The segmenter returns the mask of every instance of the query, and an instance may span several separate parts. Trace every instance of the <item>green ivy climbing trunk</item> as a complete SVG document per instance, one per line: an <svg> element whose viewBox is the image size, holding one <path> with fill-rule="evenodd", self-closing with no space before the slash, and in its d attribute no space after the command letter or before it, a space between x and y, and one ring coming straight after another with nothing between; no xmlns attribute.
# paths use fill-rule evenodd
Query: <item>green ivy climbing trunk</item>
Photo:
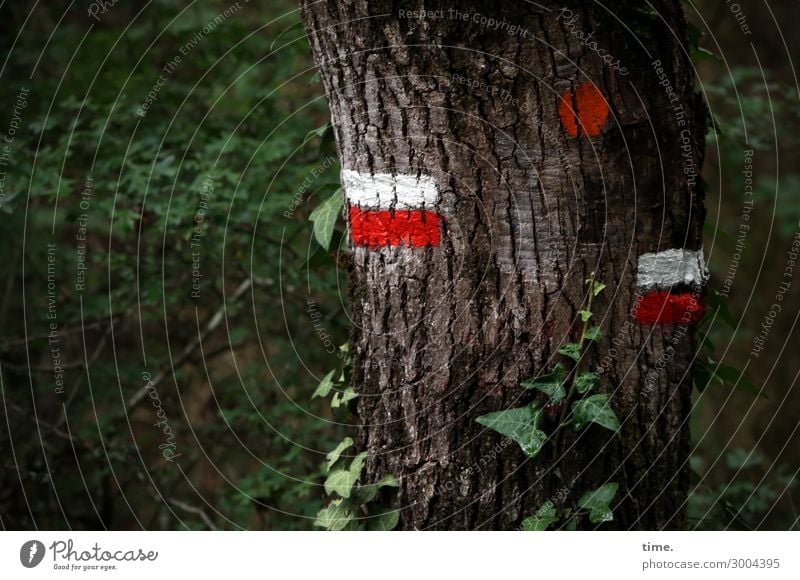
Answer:
<svg viewBox="0 0 800 580"><path fill-rule="evenodd" d="M399 529L512 529L544 505L575 508L581 495L611 481L620 484L606 528L660 529L684 526L688 476L688 423L694 346L690 324L637 320L633 310L643 288L636 274L641 254L700 248L703 213L698 174L702 161L704 110L693 91L693 73L686 46L686 26L679 0L656 0L648 10L640 1L544 3L487 0L452 3L349 0L302 1L302 14L327 94L343 167L350 237L349 306L361 449L370 452L365 468L368 482L392 472L401 484L385 498L400 510ZM530 459L517 444L475 421L480 415L522 406L540 395L519 385L568 361L556 349L580 338L588 278L593 274L608 286L591 307L606 340L586 348L581 369L597 372L622 427L617 435L597 425L562 430L557 453L543 452ZM553 432L558 409L539 426L547 436ZM578 527L596 526L584 518Z"/></svg>

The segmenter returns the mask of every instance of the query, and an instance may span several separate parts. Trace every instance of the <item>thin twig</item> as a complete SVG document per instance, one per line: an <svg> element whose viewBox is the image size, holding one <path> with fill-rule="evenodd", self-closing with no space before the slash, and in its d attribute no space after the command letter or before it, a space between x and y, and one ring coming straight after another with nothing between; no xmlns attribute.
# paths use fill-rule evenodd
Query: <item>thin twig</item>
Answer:
<svg viewBox="0 0 800 580"><path fill-rule="evenodd" d="M86 329L99 327L103 324L104 320L99 320L92 323L81 326L77 326L72 328L66 328L58 332L59 337L83 332ZM30 337L10 340L0 343L0 347L6 347L24 344L37 340L49 338L49 334L44 334Z"/></svg>
<svg viewBox="0 0 800 580"><path fill-rule="evenodd" d="M25 365L12 363L2 360L2 365L15 370L27 370L31 372L52 372L54 368L50 365ZM109 326L104 333L100 341L90 357L87 364L90 364L98 358L100 352L105 345L109 336L111 327ZM62 364L61 368L65 370L87 366L86 359L82 359L67 363Z"/></svg>
<svg viewBox="0 0 800 580"><path fill-rule="evenodd" d="M111 326L109 325L106 329L97 346L90 357L84 361L84 365L88 375L89 371L89 367L96 361L105 345L111 333ZM64 412L55 423L56 426L60 426L66 420L68 408L78 393L78 386L82 378L78 377L74 383L72 388L64 404Z"/></svg>
<svg viewBox="0 0 800 580"><path fill-rule="evenodd" d="M220 325L224 318L226 304L223 304L210 319L202 333L201 333L182 350L178 356L154 375L153 379L139 389L129 399L127 403L127 411L132 410L145 396L149 389L153 388L159 384L167 375L170 370L183 364L193 353L198 345L212 332ZM252 285L252 278L247 278L237 288L231 296L231 302L242 296Z"/></svg>
<svg viewBox="0 0 800 580"><path fill-rule="evenodd" d="M185 511L199 516L211 531L218 531L218 529L210 518L203 509L192 506L174 498L169 498L169 502L175 506Z"/></svg>
<svg viewBox="0 0 800 580"><path fill-rule="evenodd" d="M579 346L580 357L571 370L569 376L570 382L566 397L563 402L557 427L553 435L553 462L557 459L558 454L561 441L561 433L565 423L570 404L575 395L578 372L583 361L584 345L586 342L586 333L589 327L591 316L583 322ZM589 289L588 300L586 310L591 313L594 296L595 272L592 272L587 282Z"/></svg>
<svg viewBox="0 0 800 580"><path fill-rule="evenodd" d="M38 425L60 437L73 443L79 443L74 437L64 432L56 426L41 420L37 417L31 417ZM5 403L8 407L20 415L26 417L30 417L31 413L26 411L16 404L6 400Z"/></svg>

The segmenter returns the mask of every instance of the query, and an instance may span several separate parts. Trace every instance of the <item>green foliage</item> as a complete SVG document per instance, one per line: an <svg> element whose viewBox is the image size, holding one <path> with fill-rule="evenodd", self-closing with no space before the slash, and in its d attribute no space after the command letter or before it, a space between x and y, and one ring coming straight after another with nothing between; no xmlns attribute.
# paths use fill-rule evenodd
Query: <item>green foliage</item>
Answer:
<svg viewBox="0 0 800 580"><path fill-rule="evenodd" d="M329 394L332 389L334 385L333 377L337 370L335 369L326 374L320 382L313 394L311 398L318 397L325 397Z"/></svg>
<svg viewBox="0 0 800 580"><path fill-rule="evenodd" d="M581 400L577 401L573 404L573 424L576 431L580 430L589 423L595 423L615 432L620 429L620 424L614 412L611 408L609 402L609 396L606 394L595 394Z"/></svg>
<svg viewBox="0 0 800 580"><path fill-rule="evenodd" d="M526 389L534 389L543 393L548 399L551 404L556 404L562 401L566 396L566 391L564 387L565 377L565 369L563 363L557 363L553 368L552 373L536 377L522 382L521 386Z"/></svg>
<svg viewBox="0 0 800 580"><path fill-rule="evenodd" d="M700 455L693 456L691 464L695 479L688 501L689 529L708 530L732 529L737 530L748 530L763 529L767 520L771 529L795 529L800 515L792 501L792 495L798 487L797 470L786 464L770 462L761 452L735 448L715 456L708 468Z"/></svg>
<svg viewBox="0 0 800 580"><path fill-rule="evenodd" d="M579 343L567 343L560 346L557 350L558 353L568 357L577 362L580 360L582 352L582 345Z"/></svg>
<svg viewBox="0 0 800 580"><path fill-rule="evenodd" d="M577 375L575 379L575 385L576 391L580 394L584 394L594 389L599 382L599 375L593 372L584 372Z"/></svg>
<svg viewBox="0 0 800 580"><path fill-rule="evenodd" d="M599 327L590 327L589 322L593 315L592 307L593 299L601 293L605 285L595 280L593 275L586 282L588 287L586 308L579 311L579 316L583 323L580 342L564 344L557 349L558 353L573 361L574 365L569 371L561 361L554 365L551 372L524 381L520 384L524 389L536 391L545 397L547 407L561 410L554 429L548 434L544 429L544 411L539 400L535 400L522 407L494 412L477 417L477 422L515 441L529 458L537 457L546 443L551 442L553 449L553 464L557 463L561 431L571 425L576 432L592 423L616 433L622 428L606 394L587 395L599 385L600 376L592 371L581 371L580 366L586 348L603 340ZM578 507L587 509L591 523L601 523L613 519L609 505L619 484L612 483L595 490L594 495L582 497ZM521 525L523 530L545 530L564 515L559 513L549 501L533 515L526 518ZM575 526L580 515L575 513L565 526Z"/></svg>
<svg viewBox="0 0 800 580"><path fill-rule="evenodd" d="M347 437L336 446L327 456L326 470L328 474L324 485L325 493L333 497L325 508L321 509L317 514L314 525L330 531L365 529L380 531L393 529L397 524L400 511L383 508L375 500L382 488L397 488L400 484L393 475L386 475L374 484L359 484L368 454L364 452L357 454L351 461L348 468L330 469L338 462L342 460L342 453L352 445L352 439Z"/></svg>
<svg viewBox="0 0 800 580"><path fill-rule="evenodd" d="M617 483L611 482L596 489L588 491L581 496L574 508L565 506L558 508L549 500L532 515L524 519L521 527L522 531L545 531L559 521L564 521L562 528L568 530L575 530L581 520L588 517L590 523L596 525L613 521L612 503L619 487Z"/></svg>
<svg viewBox="0 0 800 580"><path fill-rule="evenodd" d="M353 487L360 477L366 457L366 452L362 452L354 458L348 469L338 469L330 472L325 482L324 487L327 494L336 494L343 498L349 498Z"/></svg>
<svg viewBox="0 0 800 580"><path fill-rule="evenodd" d="M700 46L700 41L705 35L696 25L691 22L687 22L688 44L690 56L693 62L696 63L706 60L712 60L721 61L718 55Z"/></svg>
<svg viewBox="0 0 800 580"><path fill-rule="evenodd" d="M603 334L600 328L596 326L591 326L586 329L583 335L583 339L595 342L601 342L603 338Z"/></svg>
<svg viewBox="0 0 800 580"><path fill-rule="evenodd" d="M312 230L317 241L323 249L328 250L334 233L336 224L340 216L344 202L342 191L337 189L328 199L324 201L310 214L309 219L314 225Z"/></svg>
<svg viewBox="0 0 800 580"><path fill-rule="evenodd" d="M370 531L388 531L395 528L399 520L399 510L392 510L379 513L367 521L367 529Z"/></svg>
<svg viewBox="0 0 800 580"><path fill-rule="evenodd" d="M330 531L339 531L344 529L347 525L353 521L355 515L350 508L350 505L341 499L331 500L329 505L318 513L314 525L324 528Z"/></svg>
<svg viewBox="0 0 800 580"><path fill-rule="evenodd" d="M591 288L592 298L597 296L607 287L604 283L594 280L594 278L589 278L586 282ZM583 321L586 322L586 320Z"/></svg>
<svg viewBox="0 0 800 580"><path fill-rule="evenodd" d="M572 425L577 432L591 422L615 432L620 429L620 424L609 402L609 395L597 394L573 401L575 395L583 396L599 384L599 375L591 371L580 372L578 368L586 346L591 342L599 342L603 337L598 327L589 327L589 321L592 317L592 301L606 287L592 277L586 281L589 288L586 308L579 312L584 325L580 342L564 344L556 350L576 363L575 368L568 373L563 363L556 363L551 372L524 381L520 384L525 389L538 391L546 397L546 405L563 409L559 422L553 434L549 436L541 428L544 413L539 402L535 401L523 407L490 413L476 418L477 422L515 441L529 457L536 457L548 440L557 436L564 427ZM567 415L566 410L571 407L572 413Z"/></svg>
<svg viewBox="0 0 800 580"><path fill-rule="evenodd" d="M524 519L522 523L522 531L544 531L559 519L556 508L551 502L546 502L535 514Z"/></svg>
<svg viewBox="0 0 800 580"><path fill-rule="evenodd" d="M329 371L323 378L313 393L312 398L320 397L325 398L333 393L330 402L331 409L346 408L348 403L359 396L350 385L352 370L352 361L348 351L348 345L345 343L339 347L339 353L341 354L340 367Z"/></svg>
<svg viewBox="0 0 800 580"><path fill-rule="evenodd" d="M333 465L337 462L343 452L353 445L353 439L350 437L345 437L337 446L337 447L326 455L327 462L326 467L327 470L330 470Z"/></svg>
<svg viewBox="0 0 800 580"><path fill-rule="evenodd" d="M341 391L335 393L331 400L331 408L337 408L345 405L350 401L354 400L358 395L352 387L348 386Z"/></svg>
<svg viewBox="0 0 800 580"><path fill-rule="evenodd" d="M374 483L361 483L364 467L368 456L367 452L363 451L354 456L347 467L342 466L346 458L344 454L353 446L353 438L345 437L327 454L323 470L327 474L324 484L325 493L330 497L328 505L317 513L314 525L331 531L364 529L380 531L393 529L397 524L399 517L399 511L386 508L378 498L381 489L399 487L399 482L393 474L386 474ZM343 408L347 413L348 403L358 396L350 384L352 371L352 361L347 343L339 347L339 352L342 356L340 366L327 373L316 390L314 396L326 397L335 390L330 403L331 410Z"/></svg>
<svg viewBox="0 0 800 580"><path fill-rule="evenodd" d="M538 403L535 401L524 407L490 413L476 418L477 422L497 432L510 438L519 444L524 453L530 457L535 457L541 449L547 437L539 428L543 418L543 412Z"/></svg>
<svg viewBox="0 0 800 580"><path fill-rule="evenodd" d="M743 144L758 150L768 150L775 145L773 127L775 119L781 119L786 126L796 125L800 117L800 113L793 98L795 89L793 84L780 83L769 78L764 78L764 71L757 67L737 67L722 75L714 83L705 83L704 88L708 99L713 102L715 115L709 136L712 143L719 141L721 145L731 145L730 151L726 149L723 153L736 156L738 164ZM781 141L786 146L796 145L798 137L792 134L784 136ZM783 202L788 198L797 199L798 191L788 191L782 197ZM746 119L746 124L742 123L742 119ZM785 175L797 175L793 172Z"/></svg>
<svg viewBox="0 0 800 580"><path fill-rule="evenodd" d="M705 360L698 358L695 362L693 369L693 377L695 381L696 388L701 392L711 385L728 386L747 392L753 395L768 398L766 393L759 387L746 378L745 374L739 369L733 366L721 363L715 360L711 357L706 357Z"/></svg>
<svg viewBox="0 0 800 580"><path fill-rule="evenodd" d="M695 361L692 370L693 383L698 392L702 392L710 386L728 386L759 397L768 398L762 387L757 386L747 378L744 371L735 367L716 360L716 348L708 335L712 321L719 320L735 330L737 325L730 311L727 301L717 291L713 290L707 296L707 311L697 330L699 337L699 350L706 356L698 356Z"/></svg>
<svg viewBox="0 0 800 580"><path fill-rule="evenodd" d="M606 484L595 490L587 492L577 501L579 507L589 511L589 519L591 523L597 524L613 520L613 515L610 505L616 495L618 488L618 483L611 482Z"/></svg>

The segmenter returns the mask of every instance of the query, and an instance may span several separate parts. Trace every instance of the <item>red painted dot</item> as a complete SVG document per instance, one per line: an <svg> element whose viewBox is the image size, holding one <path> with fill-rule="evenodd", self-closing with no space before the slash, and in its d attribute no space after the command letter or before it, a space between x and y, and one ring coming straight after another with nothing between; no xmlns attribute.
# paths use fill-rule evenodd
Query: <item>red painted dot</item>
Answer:
<svg viewBox="0 0 800 580"><path fill-rule="evenodd" d="M559 114L563 127L570 136L575 137L581 135L594 136L599 135L607 119L609 111L605 97L594 84L588 82L580 84L575 90L569 89L562 95L559 110Z"/></svg>

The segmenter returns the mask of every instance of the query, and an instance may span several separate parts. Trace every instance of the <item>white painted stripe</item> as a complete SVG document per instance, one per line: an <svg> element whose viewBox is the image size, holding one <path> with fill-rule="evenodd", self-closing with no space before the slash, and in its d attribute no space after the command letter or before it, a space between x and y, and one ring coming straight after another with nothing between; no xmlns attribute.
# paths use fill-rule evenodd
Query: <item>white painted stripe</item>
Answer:
<svg viewBox="0 0 800 580"><path fill-rule="evenodd" d="M638 258L637 281L637 286L649 289L666 288L679 284L691 285L704 283L708 277L708 272L706 267L702 250L669 249L661 252L643 254Z"/></svg>
<svg viewBox="0 0 800 580"><path fill-rule="evenodd" d="M382 173L372 175L349 170L342 170L342 183L347 199L350 204L373 209L410 209L433 208L439 200L438 188L436 182L431 176L423 175L419 177L406 175L394 175Z"/></svg>

